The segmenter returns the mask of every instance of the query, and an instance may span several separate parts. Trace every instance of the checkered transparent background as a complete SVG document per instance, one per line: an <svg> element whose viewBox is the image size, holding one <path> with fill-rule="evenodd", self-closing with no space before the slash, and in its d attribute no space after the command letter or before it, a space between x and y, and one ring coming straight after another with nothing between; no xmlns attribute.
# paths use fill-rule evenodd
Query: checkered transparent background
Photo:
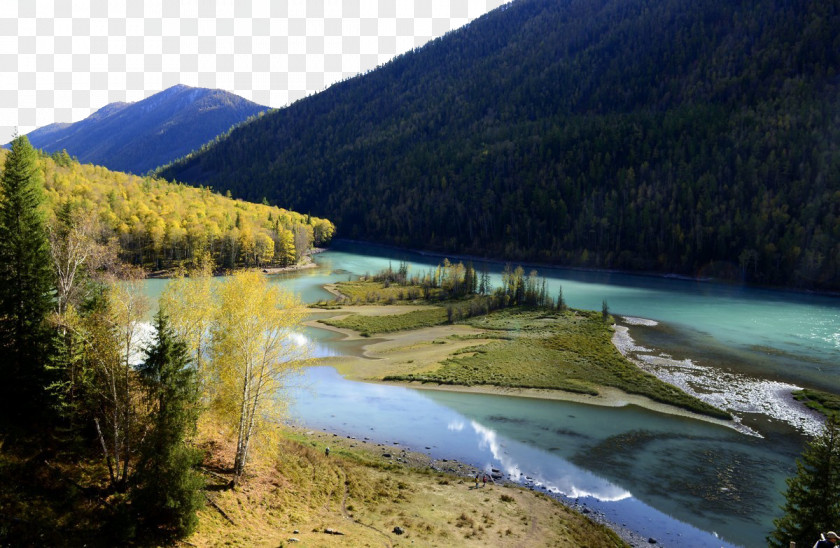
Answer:
<svg viewBox="0 0 840 548"><path fill-rule="evenodd" d="M20 135L53 122L76 122L110 102L139 100L176 84L226 89L261 104L278 108L325 88L336 81L372 69L393 57L461 25L504 3L499 0L183 0L4 0L0 15L0 143L7 143L16 127Z"/></svg>

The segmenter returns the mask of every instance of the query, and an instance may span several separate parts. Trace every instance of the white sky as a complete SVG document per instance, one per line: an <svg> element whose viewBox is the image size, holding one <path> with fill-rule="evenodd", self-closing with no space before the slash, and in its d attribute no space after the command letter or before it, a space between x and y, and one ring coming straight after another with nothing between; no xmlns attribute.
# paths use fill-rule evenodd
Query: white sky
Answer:
<svg viewBox="0 0 840 548"><path fill-rule="evenodd" d="M224 89L264 105L281 108L300 98L322 90L337 81L372 69L394 57L464 24L505 2L494 0L234 0L3 0L0 10L0 144L9 141L16 126L20 135L54 122L77 122L108 103L119 101L137 101L176 84Z"/></svg>

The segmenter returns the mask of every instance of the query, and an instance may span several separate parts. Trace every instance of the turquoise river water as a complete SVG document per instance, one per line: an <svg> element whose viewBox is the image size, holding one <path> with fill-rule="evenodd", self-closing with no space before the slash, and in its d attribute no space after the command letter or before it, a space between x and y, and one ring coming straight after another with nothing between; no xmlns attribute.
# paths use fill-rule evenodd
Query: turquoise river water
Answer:
<svg viewBox="0 0 840 548"><path fill-rule="evenodd" d="M840 298L778 291L689 280L536 267L553 296L560 288L571 307L600 310L604 298L625 334L617 343L642 367L712 403L731 410L739 422L736 429L634 407L610 408L556 401L414 389L348 381L328 367L311 367L290 388L292 420L304 426L427 452L438 458L453 459L500 472L534 489L545 490L667 546L762 546L783 501L784 479L791 474L808 435L820 430L820 420L790 398L790 390L804 386L836 391L840 368ZM408 262L412 274L438 265L444 258L364 244L337 242L331 249L316 256L317 268L271 277L310 302L331 297L321 286ZM317 355L326 356L359 352L330 331L308 328L301 334L311 340ZM500 285L501 263L474 261L477 269L487 268L495 285ZM147 293L156 298L167 281L147 280Z"/></svg>

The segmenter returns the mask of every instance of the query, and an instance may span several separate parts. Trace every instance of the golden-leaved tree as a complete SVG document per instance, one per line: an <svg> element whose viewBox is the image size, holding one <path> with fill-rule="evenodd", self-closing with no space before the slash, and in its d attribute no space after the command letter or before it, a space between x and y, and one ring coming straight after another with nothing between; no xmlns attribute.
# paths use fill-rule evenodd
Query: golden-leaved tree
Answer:
<svg viewBox="0 0 840 548"><path fill-rule="evenodd" d="M272 284L258 271L237 272L221 281L214 281L206 272L193 272L189 278L182 277L173 281L162 298L162 303L173 317L172 324L175 332L185 340L199 370L203 405L218 423L227 429L237 442L233 465L233 484L239 483L255 444L272 441L279 425L286 405L280 394L289 375L299 371L309 354L307 345L299 343L297 333L307 312L296 296L276 284Z"/></svg>
<svg viewBox="0 0 840 548"><path fill-rule="evenodd" d="M142 436L144 413L137 404L140 394L140 386L134 366L141 357L136 353L142 346L141 326L149 309L148 300L141 290L142 271L128 268L121 272L119 278L110 281L104 291L104 299L85 320L88 362L90 373L88 391L99 441L108 467L111 485L119 489L125 488L132 472L131 464L136 454L138 441Z"/></svg>
<svg viewBox="0 0 840 548"><path fill-rule="evenodd" d="M213 371L217 388L212 407L236 434L237 443L233 469L234 485L241 479L254 439L260 435L270 433L279 422L284 401L277 396L284 383L284 378L300 366L305 355L305 350L296 344L295 330L304 318L305 311L296 296L276 285L270 284L261 273L251 271L236 273L220 284L218 295L218 307L212 333Z"/></svg>
<svg viewBox="0 0 840 548"><path fill-rule="evenodd" d="M197 267L187 272L180 272L169 283L160 300L160 305L170 316L170 323L173 330L187 346L192 363L197 373L197 384L201 399L206 403L205 395L209 389L207 381L209 375L207 358L209 350L211 325L213 321L215 312L212 276L213 264L210 254L206 253L200 257Z"/></svg>
<svg viewBox="0 0 840 548"><path fill-rule="evenodd" d="M60 152L51 156L40 154L32 159L43 175L44 195L48 221L60 213L61 208L85 212L85 219L96 228L96 239L100 244L112 239L118 244L120 257L124 261L154 269L169 268L192 262L205 253L211 254L218 265L224 268L243 266L287 266L296 262L315 246L326 245L334 235L335 227L330 221L273 206L246 202L221 195L208 188L196 188L149 177L141 177L111 171L99 166L79 164ZM0 163L11 153L0 148Z"/></svg>

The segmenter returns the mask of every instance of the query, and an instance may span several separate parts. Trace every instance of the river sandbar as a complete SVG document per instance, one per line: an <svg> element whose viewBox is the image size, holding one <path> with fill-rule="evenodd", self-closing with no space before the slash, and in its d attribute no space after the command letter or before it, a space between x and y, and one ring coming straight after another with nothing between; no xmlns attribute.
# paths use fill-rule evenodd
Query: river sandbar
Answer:
<svg viewBox="0 0 840 548"><path fill-rule="evenodd" d="M347 341L370 341L362 345L361 356L337 356L321 358L319 363L333 367L344 377L359 381L399 385L418 389L487 394L565 401L610 407L621 407L633 405L657 412L700 420L732 428L736 428L736 423L703 415L652 400L646 397L627 393L617 388L598 386L599 395L589 395L555 389L518 388L489 385L459 385L398 381L383 381L383 377L430 372L440 367L442 361L457 351L491 342L493 338L482 338L483 330L463 325L444 325L413 330L377 334L375 338L362 337L357 331L327 325L311 319L306 325L342 334ZM352 314L374 315L378 316L397 314L429 307L424 305L396 306L348 306L318 316L323 317L338 318Z"/></svg>

